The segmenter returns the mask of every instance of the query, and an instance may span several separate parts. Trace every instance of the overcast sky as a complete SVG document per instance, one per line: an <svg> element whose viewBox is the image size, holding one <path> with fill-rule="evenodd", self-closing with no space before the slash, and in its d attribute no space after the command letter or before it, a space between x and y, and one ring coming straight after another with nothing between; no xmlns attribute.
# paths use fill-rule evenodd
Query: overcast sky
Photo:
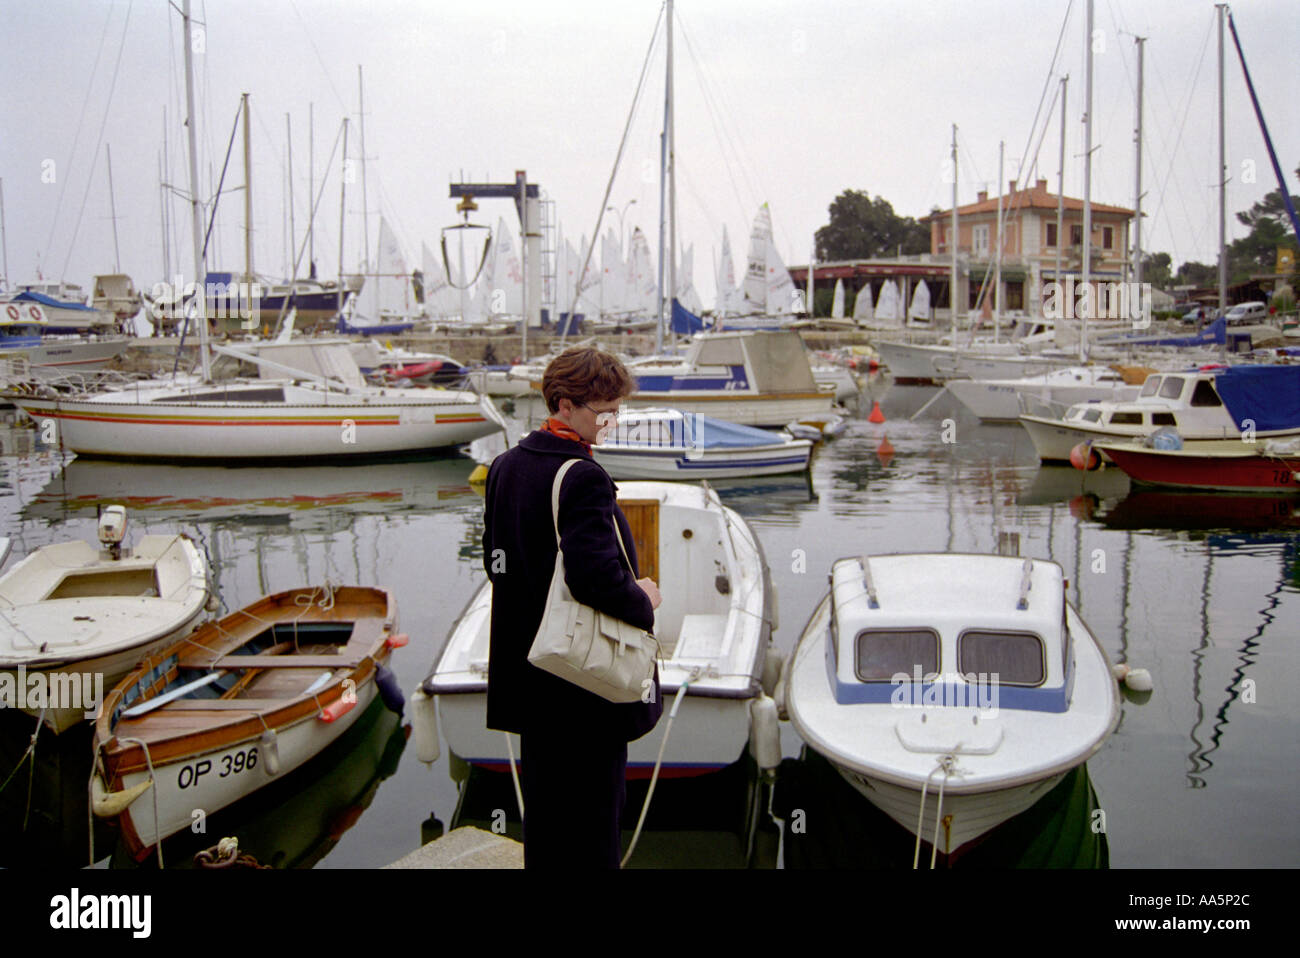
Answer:
<svg viewBox="0 0 1300 958"><path fill-rule="evenodd" d="M309 105L314 105L316 186L326 181L317 219L316 254L324 277L338 272L339 160L325 167L344 115L350 115L349 154L359 161L358 65L363 69L370 248L376 245L380 212L391 222L412 268L456 218L446 185L456 179L510 181L519 168L553 200L565 236L591 235L662 4L657 0L194 0L194 16L207 26L196 61L202 177L219 173L241 92L251 93L255 268L268 277L286 274L286 113L292 118L295 215L299 242L307 226ZM920 216L952 199L946 169L952 124L958 125L960 203L997 188L998 143L1006 141L1005 182L1028 162L1056 188L1060 106L1047 113L1059 75L1068 73L1066 194L1083 194L1084 0L864 0L677 0L675 39L679 236L695 246L695 283L710 306L724 224L740 269L756 208L769 202L779 251L789 265L804 263L833 198L848 187L885 197L901 215ZM115 266L105 147L110 147L122 269L146 288L163 277L159 174L166 113L170 181L185 189L184 88L179 15L163 0L1 0L5 130L0 145L10 281L31 281L37 273L82 284ZM1093 199L1099 203L1134 205L1135 34L1146 36L1144 247L1212 264L1217 254L1217 120L1215 7L1191 0L1095 0ZM1294 0L1244 0L1231 8L1291 192L1300 160L1300 10ZM661 36L609 202L657 243L659 139L663 118L664 56ZM1226 73L1229 240L1245 233L1233 216L1276 186L1229 36ZM210 268L241 270L243 195L223 196ZM354 270L364 252L360 169L346 196L345 265ZM176 201L177 258L190 264L188 207ZM509 202L489 199L476 219L518 225ZM226 188L244 181L238 141Z"/></svg>

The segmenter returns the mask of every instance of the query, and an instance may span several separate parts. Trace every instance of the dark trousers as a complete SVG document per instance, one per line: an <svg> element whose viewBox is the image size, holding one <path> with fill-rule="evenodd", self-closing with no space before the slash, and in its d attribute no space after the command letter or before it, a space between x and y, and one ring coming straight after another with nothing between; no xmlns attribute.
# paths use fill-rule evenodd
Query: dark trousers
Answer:
<svg viewBox="0 0 1300 958"><path fill-rule="evenodd" d="M619 869L621 857L621 818L626 796L625 772L628 746L623 742L575 740L575 736L538 732L521 735L520 783L524 802L524 851L526 868Z"/></svg>

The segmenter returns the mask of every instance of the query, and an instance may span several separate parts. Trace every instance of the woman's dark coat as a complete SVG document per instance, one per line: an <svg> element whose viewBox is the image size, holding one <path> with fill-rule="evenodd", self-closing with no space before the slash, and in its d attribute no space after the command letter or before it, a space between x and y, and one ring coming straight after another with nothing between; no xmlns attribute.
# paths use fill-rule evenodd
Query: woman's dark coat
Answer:
<svg viewBox="0 0 1300 958"><path fill-rule="evenodd" d="M655 612L621 553L612 523L617 520L633 569L638 563L630 528L616 504L616 485L580 443L536 430L492 463L487 482L483 546L485 566L493 587L487 709L487 727L522 734L533 732L566 733L630 742L653 728L662 713L657 676L650 703L615 704L531 665L526 657L542 618L557 555L551 511L551 492L555 476L566 460L578 458L561 485L559 516L566 582L575 600L652 631Z"/></svg>

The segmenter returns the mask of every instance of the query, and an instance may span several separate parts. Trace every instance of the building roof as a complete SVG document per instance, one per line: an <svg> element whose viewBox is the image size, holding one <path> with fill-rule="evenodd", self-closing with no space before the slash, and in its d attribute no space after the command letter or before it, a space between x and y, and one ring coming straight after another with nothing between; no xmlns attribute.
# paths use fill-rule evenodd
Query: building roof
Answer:
<svg viewBox="0 0 1300 958"><path fill-rule="evenodd" d="M1049 210L1053 212L1057 209L1058 195L1047 190L1047 179L1039 179L1033 188L1015 190L1016 182L1011 180L1009 192L1001 200L1004 211L1036 209ZM980 192L981 199L974 203L958 207L958 217L983 213L996 213L998 206L998 197L988 198L985 190ZM1093 212L1131 217L1135 214L1132 209L1093 202L1091 206ZM1066 196L1064 200L1065 211L1082 212L1084 200ZM937 212L921 218L922 223L951 216L951 209Z"/></svg>

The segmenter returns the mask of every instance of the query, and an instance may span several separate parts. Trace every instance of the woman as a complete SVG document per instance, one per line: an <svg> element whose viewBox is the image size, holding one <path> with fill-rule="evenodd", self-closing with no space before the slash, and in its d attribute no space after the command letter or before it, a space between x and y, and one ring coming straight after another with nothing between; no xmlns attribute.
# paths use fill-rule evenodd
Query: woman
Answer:
<svg viewBox="0 0 1300 958"><path fill-rule="evenodd" d="M662 712L657 675L643 702L618 705L532 666L526 657L543 615L557 555L550 497L556 473L567 460L578 459L562 481L559 502L559 530L567 584L575 600L651 631L660 597L654 581L637 578L635 549L630 528L615 500L615 485L589 450L617 415L622 400L633 391L634 381L617 358L592 348L570 348L547 365L542 390L550 416L543 425L493 462L487 479L483 546L485 566L493 585L486 726L520 735L526 867L618 868L620 859L627 745L653 728ZM613 526L617 521L627 553L626 561Z"/></svg>

